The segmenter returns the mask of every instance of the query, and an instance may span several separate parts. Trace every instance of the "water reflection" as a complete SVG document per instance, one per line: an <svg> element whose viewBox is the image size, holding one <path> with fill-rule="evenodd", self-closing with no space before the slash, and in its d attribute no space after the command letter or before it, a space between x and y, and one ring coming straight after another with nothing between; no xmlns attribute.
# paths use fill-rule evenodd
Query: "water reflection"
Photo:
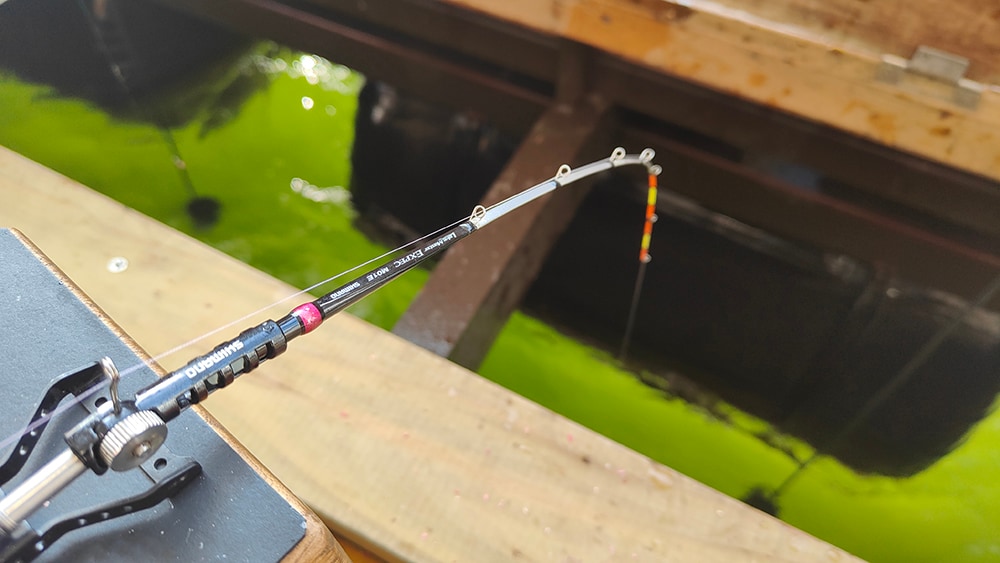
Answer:
<svg viewBox="0 0 1000 563"><path fill-rule="evenodd" d="M351 195L347 189L341 186L334 186L321 188L301 178L296 177L291 180L290 185L291 190L296 193L309 200L319 203L330 203L344 207L346 211L351 209L350 205Z"/></svg>
<svg viewBox="0 0 1000 563"><path fill-rule="evenodd" d="M253 65L262 73L270 75L282 73L292 78L304 78L309 84L319 86L325 90L348 94L356 93L358 75L352 72L348 67L334 63L320 56L306 54L300 55L289 63L286 59L276 55L273 50L269 53L262 53L253 57Z"/></svg>

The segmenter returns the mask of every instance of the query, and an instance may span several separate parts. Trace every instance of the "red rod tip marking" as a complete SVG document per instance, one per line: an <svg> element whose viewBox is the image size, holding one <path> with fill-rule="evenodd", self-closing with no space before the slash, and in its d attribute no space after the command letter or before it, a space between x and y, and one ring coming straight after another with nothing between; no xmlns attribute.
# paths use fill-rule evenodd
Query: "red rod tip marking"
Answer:
<svg viewBox="0 0 1000 563"><path fill-rule="evenodd" d="M295 308L292 312L293 315L298 317L303 324L303 329L304 333L309 333L321 324L323 320L320 310L312 303L305 303Z"/></svg>

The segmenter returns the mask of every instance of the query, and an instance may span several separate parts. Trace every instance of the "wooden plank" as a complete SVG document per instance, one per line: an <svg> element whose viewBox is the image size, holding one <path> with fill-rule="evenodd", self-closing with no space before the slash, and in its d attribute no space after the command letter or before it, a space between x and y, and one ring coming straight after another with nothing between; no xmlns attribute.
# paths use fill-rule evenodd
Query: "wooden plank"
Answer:
<svg viewBox="0 0 1000 563"><path fill-rule="evenodd" d="M851 561L851 556L587 430L392 335L344 314L334 318L321 330L293 343L286 355L212 397L205 405L226 427L333 527L380 557L420 561L478 560L486 561L619 558L664 561ZM8 198L0 211L0 223L22 229L146 350L161 351L288 294L291 288L8 151L0 149L0 187ZM162 362L173 367L237 329L233 328ZM114 255L127 257L131 266L123 273L111 274L105 265Z"/></svg>
<svg viewBox="0 0 1000 563"><path fill-rule="evenodd" d="M880 61L878 53L865 52L797 28L708 0L674 3L661 0L440 0L452 5L465 7L545 33L578 41L636 64L864 137L889 146L995 179L1000 179L1000 89L987 88L975 110L962 108L945 99L905 86L889 85L876 80Z"/></svg>

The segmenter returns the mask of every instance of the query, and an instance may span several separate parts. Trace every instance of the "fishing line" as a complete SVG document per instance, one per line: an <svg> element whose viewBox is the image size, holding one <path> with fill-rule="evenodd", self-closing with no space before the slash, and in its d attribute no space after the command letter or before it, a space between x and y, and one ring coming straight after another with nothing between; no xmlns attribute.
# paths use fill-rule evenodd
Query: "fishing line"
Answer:
<svg viewBox="0 0 1000 563"><path fill-rule="evenodd" d="M152 357L150 361L155 362L191 346L215 334L232 327L283 303L306 294L333 281L384 259L391 255L403 252L424 239L432 237L456 226L466 219L462 218L431 233L412 240L394 249L388 251L367 261L280 299L219 327L213 329L191 340ZM126 373L142 367L142 364L121 372L122 376Z"/></svg>
<svg viewBox="0 0 1000 563"><path fill-rule="evenodd" d="M818 448L776 487L769 494L755 488L750 495L757 494L756 501L763 500L770 503L773 510L777 510L776 501L799 476L815 461L822 456L835 453L857 429L869 419L871 415L919 370L944 343L967 319L972 313L986 305L1000 290L1000 275L997 275L965 309L962 313L955 316L949 324L937 331L883 387L865 403L861 410L827 444Z"/></svg>
<svg viewBox="0 0 1000 563"><path fill-rule="evenodd" d="M622 341L618 358L620 363L625 364L637 313L639 302L644 282L647 266L652 257L649 253L653 224L659 219L655 212L657 200L657 178L663 169L658 165L652 165L648 171L648 180L647 203L639 256L639 266L633 292L625 330Z"/></svg>
<svg viewBox="0 0 1000 563"><path fill-rule="evenodd" d="M301 296L358 270L364 268L395 254L401 253L422 241L455 227L468 218L462 218L427 235L423 235L371 259L286 296L218 327L212 329L194 338L140 362L119 371L120 377L124 378L127 375L147 367L155 371L158 361L190 347L213 335L235 326L251 318L267 311L283 303ZM2 451L26 434L35 430L49 421L54 417L84 402L89 398L103 390L104 386L94 386L79 394L68 397L46 417L26 425L23 429L12 434L0 442L0 451Z"/></svg>

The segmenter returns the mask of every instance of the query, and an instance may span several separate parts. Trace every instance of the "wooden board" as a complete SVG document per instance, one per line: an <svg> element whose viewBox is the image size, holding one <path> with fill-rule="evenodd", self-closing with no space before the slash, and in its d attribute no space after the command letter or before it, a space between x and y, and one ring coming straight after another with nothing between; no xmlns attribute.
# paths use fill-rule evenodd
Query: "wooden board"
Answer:
<svg viewBox="0 0 1000 563"><path fill-rule="evenodd" d="M808 6L797 11L790 1L765 9L766 2L693 0L674 4L665 0L441 0L545 33L580 42L665 74L672 75L978 174L1000 180L1000 89L987 86L975 110L957 106L946 91L925 80L908 80L896 86L877 80L883 49L904 49L903 43L886 45L856 38L851 33L865 31L865 38L896 24L893 8L879 13L874 4L896 6L896 10L911 11L911 2L874 3L870 9L860 9L859 16L879 21L866 26L841 25L837 33L825 30L822 22L812 22L826 12ZM995 9L983 15L970 8L985 3L970 0L943 8L952 37L971 32L988 38L985 48L995 62ZM904 18L907 23L899 31L914 33L913 17ZM972 74L984 79L996 79L992 73ZM962 48L949 42L941 48ZM909 58L911 52L891 53ZM982 58L978 51L965 56ZM832 3L845 9L846 1ZM921 34L938 28L921 28ZM919 13L931 13L926 6ZM837 17L851 17L837 12Z"/></svg>
<svg viewBox="0 0 1000 563"><path fill-rule="evenodd" d="M671 470L350 315L341 314L309 337L294 341L286 354L208 400L207 408L273 472L340 534L382 558L419 561L602 560L687 561L851 561L852 556ZM156 354L290 293L289 287L6 150L0 149L0 188L6 196L0 223L22 229L143 348ZM257 319L257 315L161 362L170 369ZM115 275L107 270L108 260L120 256L129 259L129 269ZM292 303L277 308L270 316L281 315Z"/></svg>

